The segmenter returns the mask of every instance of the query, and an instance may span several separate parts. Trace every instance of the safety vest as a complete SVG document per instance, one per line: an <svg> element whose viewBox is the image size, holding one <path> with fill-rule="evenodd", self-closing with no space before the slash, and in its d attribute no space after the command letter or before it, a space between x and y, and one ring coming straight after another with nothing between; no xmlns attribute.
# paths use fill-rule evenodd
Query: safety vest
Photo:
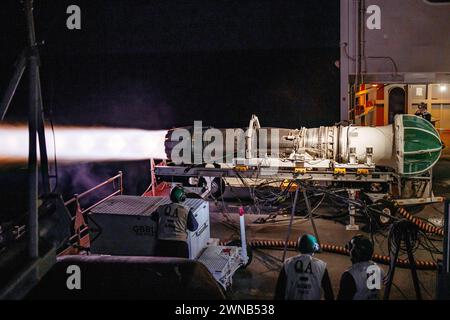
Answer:
<svg viewBox="0 0 450 320"><path fill-rule="evenodd" d="M353 278L356 286L356 292L352 300L378 300L380 297L380 291L382 282L384 275L383 270L379 268L377 264L371 261L357 263L347 270Z"/></svg>
<svg viewBox="0 0 450 320"><path fill-rule="evenodd" d="M158 225L158 240L181 241L186 241L188 233L186 229L189 211L183 206L179 204L174 203L160 206L157 210L159 218Z"/></svg>
<svg viewBox="0 0 450 320"><path fill-rule="evenodd" d="M322 281L326 268L326 263L309 255L300 255L289 259L285 262L284 266L286 277L286 282L285 300L320 300L322 295Z"/></svg>

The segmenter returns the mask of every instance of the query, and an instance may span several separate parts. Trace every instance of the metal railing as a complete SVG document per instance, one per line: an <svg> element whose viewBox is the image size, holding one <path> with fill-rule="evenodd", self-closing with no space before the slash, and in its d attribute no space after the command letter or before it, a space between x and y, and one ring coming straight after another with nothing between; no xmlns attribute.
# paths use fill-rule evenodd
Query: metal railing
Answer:
<svg viewBox="0 0 450 320"><path fill-rule="evenodd" d="M120 170L117 175L110 178L86 191L80 194L76 194L70 199L64 203L66 207L73 205L75 206L74 213L71 212L72 218L71 216L72 223L74 223L77 215L78 208L80 208L80 212L83 216L96 207L101 204L113 197L117 195L123 194L123 174ZM100 200L91 205L86 208L81 208L80 200L90 195L96 191L112 183L114 191ZM83 237L86 236L89 229L86 224L83 229L77 230L73 229L74 233L69 239L69 244L73 247L75 246L82 247L80 242ZM67 251L66 249L63 253Z"/></svg>
<svg viewBox="0 0 450 320"><path fill-rule="evenodd" d="M145 190L142 196L147 196L145 195L151 194L151 196L155 197L157 192L163 190L166 186L166 182L164 182L158 183L156 176L155 170L156 166L155 161L152 157L152 159L150 159L150 183L149 187ZM167 166L167 165L166 161L162 160L164 161L159 162L158 166Z"/></svg>
<svg viewBox="0 0 450 320"><path fill-rule="evenodd" d="M110 198L118 194L123 194L123 174L120 170L116 176L112 177L107 180L88 190L80 194L76 194L69 200L64 203L66 207L74 203L79 204L79 200L89 195L93 192L109 184L114 184L118 180L119 189L115 191L101 200L86 209L82 209L83 213L87 212L91 210L95 207L104 202Z"/></svg>

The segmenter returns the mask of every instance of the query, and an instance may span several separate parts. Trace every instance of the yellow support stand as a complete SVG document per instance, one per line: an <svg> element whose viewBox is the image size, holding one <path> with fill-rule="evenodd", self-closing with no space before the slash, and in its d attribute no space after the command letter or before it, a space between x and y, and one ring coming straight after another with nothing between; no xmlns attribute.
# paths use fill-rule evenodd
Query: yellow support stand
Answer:
<svg viewBox="0 0 450 320"><path fill-rule="evenodd" d="M335 168L334 170L334 174L337 175L345 175L347 172L348 171L344 168Z"/></svg>
<svg viewBox="0 0 450 320"><path fill-rule="evenodd" d="M358 169L357 172L358 175L369 175L369 169Z"/></svg>
<svg viewBox="0 0 450 320"><path fill-rule="evenodd" d="M235 170L239 172L244 172L249 170L249 167L244 165L239 165L235 167Z"/></svg>
<svg viewBox="0 0 450 320"><path fill-rule="evenodd" d="M307 169L305 168L298 167L294 169L294 172L297 174L305 174L307 173Z"/></svg>

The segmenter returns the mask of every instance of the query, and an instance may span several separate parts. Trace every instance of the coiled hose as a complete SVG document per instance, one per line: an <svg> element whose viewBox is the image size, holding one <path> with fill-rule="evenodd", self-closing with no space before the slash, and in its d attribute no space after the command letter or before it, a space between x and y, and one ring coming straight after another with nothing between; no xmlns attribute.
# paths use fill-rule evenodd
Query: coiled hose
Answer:
<svg viewBox="0 0 450 320"><path fill-rule="evenodd" d="M248 242L248 244L251 248L258 249L284 249L285 243L284 241L270 240L253 240ZM349 251L345 247L341 246L326 244L321 244L321 248L323 252L333 253L343 255L349 256ZM432 261L427 261L415 260L417 269L422 270L437 270L437 264ZM391 260L389 256L386 256L375 254L372 260L382 264L389 265ZM402 259L397 259L396 265L401 268L410 268L410 264L408 260ZM288 241L288 249L298 249L298 245L296 241Z"/></svg>
<svg viewBox="0 0 450 320"><path fill-rule="evenodd" d="M444 237L445 233L443 229L441 228L436 227L425 222L420 219L417 218L412 215L404 208L397 205L394 205L398 214L419 227L419 229L427 233L433 234Z"/></svg>

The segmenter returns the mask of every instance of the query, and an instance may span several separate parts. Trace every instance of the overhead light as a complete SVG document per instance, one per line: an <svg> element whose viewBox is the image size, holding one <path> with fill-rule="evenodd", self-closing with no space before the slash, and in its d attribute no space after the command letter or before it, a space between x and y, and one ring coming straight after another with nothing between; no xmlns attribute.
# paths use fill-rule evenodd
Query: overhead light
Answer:
<svg viewBox="0 0 450 320"><path fill-rule="evenodd" d="M440 92L446 92L448 88L447 89L447 85L440 85L439 88Z"/></svg>

